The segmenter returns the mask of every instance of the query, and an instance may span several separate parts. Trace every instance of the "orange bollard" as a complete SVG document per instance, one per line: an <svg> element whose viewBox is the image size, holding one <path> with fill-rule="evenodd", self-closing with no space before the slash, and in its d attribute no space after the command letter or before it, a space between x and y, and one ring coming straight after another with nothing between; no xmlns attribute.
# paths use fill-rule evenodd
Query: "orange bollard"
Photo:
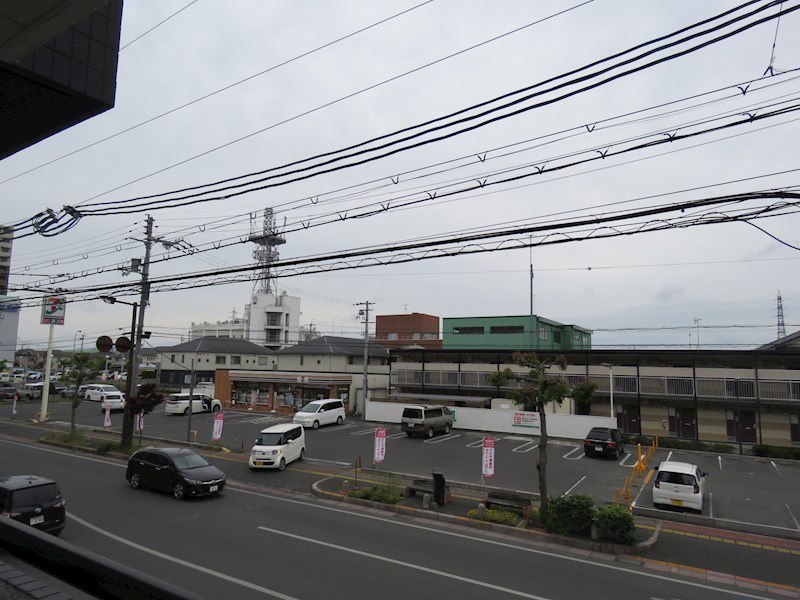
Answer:
<svg viewBox="0 0 800 600"><path fill-rule="evenodd" d="M621 488L616 488L616 502L615 500L616 505L620 505L622 496L622 491L619 489Z"/></svg>

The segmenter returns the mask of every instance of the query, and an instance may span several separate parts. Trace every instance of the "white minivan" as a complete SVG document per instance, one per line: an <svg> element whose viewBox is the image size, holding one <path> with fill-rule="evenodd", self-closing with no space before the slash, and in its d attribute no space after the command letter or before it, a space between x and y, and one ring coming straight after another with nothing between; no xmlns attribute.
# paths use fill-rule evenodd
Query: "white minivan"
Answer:
<svg viewBox="0 0 800 600"><path fill-rule="evenodd" d="M287 464L295 460L302 461L305 455L305 444L304 427L291 423L282 423L262 430L252 447L248 463L251 470L262 469L273 469L284 470Z"/></svg>
<svg viewBox="0 0 800 600"><path fill-rule="evenodd" d="M663 461L658 467L652 493L653 505L658 508L668 505L693 509L698 512L702 512L707 473L702 471L695 465L687 463L671 461Z"/></svg>
<svg viewBox="0 0 800 600"><path fill-rule="evenodd" d="M321 425L331 424L335 423L341 425L345 419L345 412L343 403L341 399L332 399L330 398L311 401L300 409L293 417L293 422L302 426L316 429Z"/></svg>

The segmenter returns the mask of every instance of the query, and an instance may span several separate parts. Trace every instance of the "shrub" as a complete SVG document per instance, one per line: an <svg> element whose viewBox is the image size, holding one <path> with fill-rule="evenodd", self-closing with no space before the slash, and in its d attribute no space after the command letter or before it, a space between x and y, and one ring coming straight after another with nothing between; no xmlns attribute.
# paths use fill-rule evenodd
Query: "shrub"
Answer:
<svg viewBox="0 0 800 600"><path fill-rule="evenodd" d="M67 444L81 446L85 444L85 438L84 434L76 429L56 436L57 441Z"/></svg>
<svg viewBox="0 0 800 600"><path fill-rule="evenodd" d="M800 460L800 448L765 445L754 445L751 452L756 456L765 457Z"/></svg>
<svg viewBox="0 0 800 600"><path fill-rule="evenodd" d="M547 510L542 516L543 523L547 531L565 535L573 534L589 536L595 511L593 500L590 496L583 494L550 499Z"/></svg>
<svg viewBox="0 0 800 600"><path fill-rule="evenodd" d="M635 541L634 533L635 529L635 523L632 515L627 509L622 506L612 504L598 508L595 515L595 521L600 539L623 544L632 545Z"/></svg>
<svg viewBox="0 0 800 600"><path fill-rule="evenodd" d="M520 520L520 516L514 512L500 509L488 509L483 509L485 510L473 509L467 512L467 517L472 519L496 523L505 525L516 526Z"/></svg>
<svg viewBox="0 0 800 600"><path fill-rule="evenodd" d="M525 525L529 528L539 528L543 527L543 524L540 512L538 508L531 508L528 513Z"/></svg>
<svg viewBox="0 0 800 600"><path fill-rule="evenodd" d="M348 494L350 497L359 498L386 504L397 504L403 497L394 489L387 487L381 487L377 486L373 486L351 490Z"/></svg>
<svg viewBox="0 0 800 600"><path fill-rule="evenodd" d="M112 441L106 441L99 444L96 449L96 453L99 455L104 455L111 451L120 450L120 443Z"/></svg>

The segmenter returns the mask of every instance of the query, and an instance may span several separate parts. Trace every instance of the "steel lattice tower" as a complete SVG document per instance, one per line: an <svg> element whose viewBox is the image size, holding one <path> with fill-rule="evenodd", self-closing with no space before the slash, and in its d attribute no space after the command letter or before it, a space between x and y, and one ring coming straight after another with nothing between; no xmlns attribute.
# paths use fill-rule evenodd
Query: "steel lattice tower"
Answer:
<svg viewBox="0 0 800 600"><path fill-rule="evenodd" d="M784 319L784 314L783 310L782 299L780 291L778 291L777 300L777 331L778 339L782 338L786 336L786 331Z"/></svg>
<svg viewBox="0 0 800 600"><path fill-rule="evenodd" d="M277 284L272 268L273 263L279 258L278 246L285 243L285 239L277 230L272 208L266 208L263 212L263 221L259 230L257 219L257 215L251 215L251 233L248 240L258 245L253 252L253 256L259 266L254 283L254 290L266 294L277 294Z"/></svg>

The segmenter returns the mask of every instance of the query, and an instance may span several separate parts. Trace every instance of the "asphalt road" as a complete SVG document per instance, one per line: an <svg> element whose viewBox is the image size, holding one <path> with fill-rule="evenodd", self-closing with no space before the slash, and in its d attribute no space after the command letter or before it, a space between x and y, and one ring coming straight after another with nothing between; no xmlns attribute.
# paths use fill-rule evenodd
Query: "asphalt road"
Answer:
<svg viewBox="0 0 800 600"><path fill-rule="evenodd" d="M58 479L67 500L68 524L62 535L64 540L180 586L205 598L308 598L347 599L366 596L405 600L409 597L477 599L494 598L566 598L606 596L617 598L761 598L777 596L699 581L682 573L656 572L610 559L495 535L470 528L451 526L327 502L302 494L281 492L231 478L229 488L221 497L178 502L168 494L130 489L124 479L124 462L5 439L0 441L0 472L33 472ZM231 463L214 461L224 469Z"/></svg>

